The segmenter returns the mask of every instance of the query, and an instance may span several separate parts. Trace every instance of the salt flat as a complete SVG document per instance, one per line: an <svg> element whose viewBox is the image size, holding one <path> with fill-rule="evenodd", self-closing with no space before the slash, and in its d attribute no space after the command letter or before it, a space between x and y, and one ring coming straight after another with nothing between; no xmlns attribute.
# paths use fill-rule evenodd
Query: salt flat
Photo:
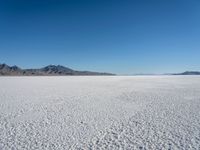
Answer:
<svg viewBox="0 0 200 150"><path fill-rule="evenodd" d="M21 149L111 149L200 149L200 76L136 76L132 77L118 76L94 76L92 77L71 76L67 77L0 77L0 149Z"/></svg>

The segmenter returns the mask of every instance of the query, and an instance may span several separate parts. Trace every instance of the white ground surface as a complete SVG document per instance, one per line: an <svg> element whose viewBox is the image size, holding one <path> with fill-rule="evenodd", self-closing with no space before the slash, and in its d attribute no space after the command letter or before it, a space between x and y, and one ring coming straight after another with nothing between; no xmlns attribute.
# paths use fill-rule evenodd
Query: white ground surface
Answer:
<svg viewBox="0 0 200 150"><path fill-rule="evenodd" d="M153 76L121 77L118 76L114 77L0 77L0 149L17 149L21 150L26 149L108 149L200 149L200 77L196 76Z"/></svg>

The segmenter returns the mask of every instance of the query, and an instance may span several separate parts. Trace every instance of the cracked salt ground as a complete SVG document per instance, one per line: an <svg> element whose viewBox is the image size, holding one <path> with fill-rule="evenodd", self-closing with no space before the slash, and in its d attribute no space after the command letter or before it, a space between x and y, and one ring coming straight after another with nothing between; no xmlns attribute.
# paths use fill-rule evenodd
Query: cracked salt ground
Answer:
<svg viewBox="0 0 200 150"><path fill-rule="evenodd" d="M83 77L0 77L0 149L21 149L117 149L200 149L200 77L196 76L148 76L126 77L119 76Z"/></svg>

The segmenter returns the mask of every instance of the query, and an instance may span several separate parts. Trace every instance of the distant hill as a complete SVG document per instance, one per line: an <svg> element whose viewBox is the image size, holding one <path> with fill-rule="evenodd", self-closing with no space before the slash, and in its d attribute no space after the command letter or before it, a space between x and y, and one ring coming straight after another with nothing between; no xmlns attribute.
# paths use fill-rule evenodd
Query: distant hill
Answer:
<svg viewBox="0 0 200 150"><path fill-rule="evenodd" d="M186 72L174 74L172 75L200 75L200 72L198 71L186 71Z"/></svg>
<svg viewBox="0 0 200 150"><path fill-rule="evenodd" d="M51 65L38 69L21 69L20 67L16 66L9 66L6 64L0 64L0 76L59 76L76 75L113 75L115 74L107 73L96 72L86 71L78 71L59 65Z"/></svg>

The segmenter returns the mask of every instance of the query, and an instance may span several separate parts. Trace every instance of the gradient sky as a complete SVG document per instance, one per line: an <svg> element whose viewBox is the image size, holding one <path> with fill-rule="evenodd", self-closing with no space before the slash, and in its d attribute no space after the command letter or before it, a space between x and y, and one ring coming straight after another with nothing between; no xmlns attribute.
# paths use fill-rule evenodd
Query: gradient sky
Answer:
<svg viewBox="0 0 200 150"><path fill-rule="evenodd" d="M79 70L103 71L121 74L148 73L162 73L181 72L187 70L200 70L200 0L0 0L0 63L6 63L10 65L17 65L23 68L35 68L42 67L49 64L57 64L64 65Z"/></svg>

